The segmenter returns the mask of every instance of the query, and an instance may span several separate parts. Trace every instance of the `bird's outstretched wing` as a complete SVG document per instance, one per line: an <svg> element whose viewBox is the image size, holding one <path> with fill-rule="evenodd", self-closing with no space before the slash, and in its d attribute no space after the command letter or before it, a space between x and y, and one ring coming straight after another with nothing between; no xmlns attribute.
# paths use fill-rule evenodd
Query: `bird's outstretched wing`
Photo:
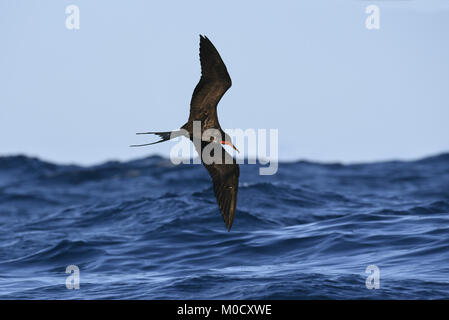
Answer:
<svg viewBox="0 0 449 320"><path fill-rule="evenodd" d="M219 207L226 226L230 232L234 218L236 209L238 188L239 172L239 167L237 163L229 164L205 164L203 163L212 178L214 191L217 201Z"/></svg>
<svg viewBox="0 0 449 320"><path fill-rule="evenodd" d="M218 103L226 91L231 87L232 83L226 67L217 50L209 39L204 36L200 36L200 58L202 74L200 81L195 88L192 96L191 103L189 122L195 120L202 121L202 128L214 128L218 129L218 121L216 107Z"/></svg>

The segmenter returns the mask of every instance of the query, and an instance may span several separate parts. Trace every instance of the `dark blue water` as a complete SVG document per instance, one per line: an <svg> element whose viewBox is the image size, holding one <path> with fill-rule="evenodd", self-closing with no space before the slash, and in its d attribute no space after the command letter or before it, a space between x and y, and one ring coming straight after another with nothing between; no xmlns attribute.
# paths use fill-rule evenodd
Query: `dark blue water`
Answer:
<svg viewBox="0 0 449 320"><path fill-rule="evenodd" d="M226 231L211 190L211 180L202 165L173 166L168 159L153 157L124 163L110 162L93 167L63 166L21 156L0 158L0 299L41 299L264 299L353 298L420 299L449 298L449 153L412 162L391 162L351 165L311 163L307 162L281 163L277 175L260 177L257 165L242 165L238 209L232 231ZM66 267L73 264L80 268L80 290L66 289ZM368 290L365 285L367 265L376 265L380 271L380 288Z"/></svg>

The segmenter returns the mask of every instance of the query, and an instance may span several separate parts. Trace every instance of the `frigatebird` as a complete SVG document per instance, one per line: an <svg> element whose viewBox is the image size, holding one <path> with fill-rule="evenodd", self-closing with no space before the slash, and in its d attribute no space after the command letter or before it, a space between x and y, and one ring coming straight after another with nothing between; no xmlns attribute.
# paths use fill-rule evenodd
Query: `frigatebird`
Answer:
<svg viewBox="0 0 449 320"><path fill-rule="evenodd" d="M183 135L189 138L193 142L203 164L212 178L213 188L217 202L227 229L230 231L234 218L236 209L239 174L239 167L234 158L221 147L219 147L222 155L221 160L211 163L203 161L203 151L210 143L219 143L223 145L228 145L238 151L238 150L232 143L230 136L222 130L217 117L217 106L222 97L232 84L231 80L226 67L216 48L207 37L200 35L200 48L199 52L201 67L201 77L193 92L190 105L190 114L187 123L182 126L180 130L164 132L145 132L136 134L154 134L160 137L161 140L151 143L136 145L132 145L133 147L150 145L166 141ZM205 139L202 134L209 129L215 129L219 134L219 138L211 138ZM201 125L201 137L194 137L194 121L200 121ZM199 138L200 143L195 143L194 138Z"/></svg>

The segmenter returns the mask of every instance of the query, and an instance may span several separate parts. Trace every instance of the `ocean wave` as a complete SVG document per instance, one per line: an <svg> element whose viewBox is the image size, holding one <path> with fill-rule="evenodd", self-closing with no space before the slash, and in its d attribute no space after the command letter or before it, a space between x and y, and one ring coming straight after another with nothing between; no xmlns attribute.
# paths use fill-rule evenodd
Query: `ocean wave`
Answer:
<svg viewBox="0 0 449 320"><path fill-rule="evenodd" d="M201 165L174 165L167 159L155 156L127 162L112 161L93 166L59 165L24 156L0 157L0 298L55 299L177 299L181 298L258 299L344 299L351 298L416 299L449 298L447 275L449 216L449 153L414 161L393 161L361 164L319 163L303 161L279 164L279 172L273 176L258 176L257 166L241 165L237 212L232 231L227 233L214 196L210 177ZM82 290L66 290L65 285L65 268L72 263L80 267ZM365 286L365 268L373 264L381 269L381 290L367 290Z"/></svg>

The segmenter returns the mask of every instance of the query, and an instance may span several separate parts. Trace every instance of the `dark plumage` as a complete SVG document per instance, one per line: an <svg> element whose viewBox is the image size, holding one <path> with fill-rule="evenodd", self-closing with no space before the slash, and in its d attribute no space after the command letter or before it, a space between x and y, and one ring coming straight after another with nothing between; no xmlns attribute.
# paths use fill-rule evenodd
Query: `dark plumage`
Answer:
<svg viewBox="0 0 449 320"><path fill-rule="evenodd" d="M226 144L230 145L237 150L233 145L228 135L222 130L217 117L217 106L220 100L227 90L231 87L232 83L226 67L217 50L209 39L204 36L200 36L200 58L202 74L199 82L195 88L192 97L190 105L190 113L188 122L180 128L188 131L188 136L193 142L193 121L201 121L201 134L208 129L217 129L221 134L222 139L221 144ZM209 173L212 179L215 196L223 218L229 232L234 219L236 208L238 187L239 171L239 167L234 158L220 146L222 153L222 163L217 163L205 164L201 158L203 164ZM162 140L153 143L145 144L146 145L162 142L181 135L180 131L172 132L147 132L142 134L157 134ZM201 143L195 145L197 151L201 156L204 148L210 144L216 142L201 140Z"/></svg>

